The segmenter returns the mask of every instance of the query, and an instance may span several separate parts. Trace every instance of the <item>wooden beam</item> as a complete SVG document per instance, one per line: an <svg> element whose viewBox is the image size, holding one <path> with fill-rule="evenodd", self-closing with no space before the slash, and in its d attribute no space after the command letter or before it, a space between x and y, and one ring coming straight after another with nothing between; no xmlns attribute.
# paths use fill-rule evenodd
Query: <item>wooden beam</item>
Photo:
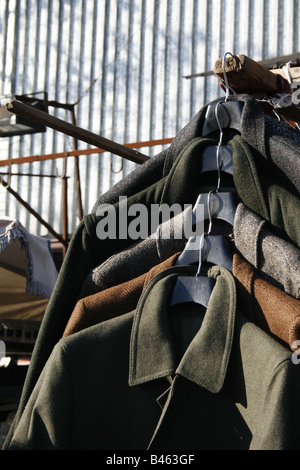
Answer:
<svg viewBox="0 0 300 470"><path fill-rule="evenodd" d="M299 81L300 83L300 67L290 67L289 70L289 75L292 81L292 82ZM287 75L285 69L281 68L282 69L275 69L269 70L274 74L281 75L282 77L287 79Z"/></svg>
<svg viewBox="0 0 300 470"><path fill-rule="evenodd" d="M225 72L227 77L228 85L237 93L246 93L254 96L256 99L268 96L274 96L278 91L277 75L281 75L283 78L288 79L286 69L278 69L270 70L246 56L242 54L240 55L226 57L224 63ZM276 108L276 113L289 121L300 123L300 109L292 103L292 106ZM218 59L215 64L214 73L221 81L225 86L225 81L223 67L223 59ZM289 67L289 76L292 82L300 81L300 67Z"/></svg>
<svg viewBox="0 0 300 470"><path fill-rule="evenodd" d="M46 126L94 146L102 148L112 153L139 164L143 163L151 157L142 154L135 150L129 148L79 127L69 123L56 117L15 100L13 100L5 107L12 113L17 114Z"/></svg>
<svg viewBox="0 0 300 470"><path fill-rule="evenodd" d="M280 56L270 59L265 59L258 61L259 64L268 69L278 69L285 64L290 63L291 67L295 68L296 67L300 65L300 52L289 55L281 56ZM184 78L189 79L200 77L204 77L212 75L214 75L214 70L209 70L211 71L200 72L202 73L196 73L185 76L184 77Z"/></svg>
<svg viewBox="0 0 300 470"><path fill-rule="evenodd" d="M268 69L243 54L235 56L226 58L225 63L225 70L230 86L242 93L266 93L271 94L277 92L277 86L276 75L280 75L287 80L287 73L285 68ZM222 63L223 59L218 59L215 64L214 73L225 85L223 71L223 67ZM289 76L292 82L300 81L300 67L289 67Z"/></svg>
<svg viewBox="0 0 300 470"><path fill-rule="evenodd" d="M231 56L225 58L225 70L229 85L238 93L254 93L261 92L267 94L274 94L277 89L277 79L276 75L261 65L242 53L241 55ZM214 71L215 75L224 83L225 83L223 71L223 59L218 59L215 64Z"/></svg>

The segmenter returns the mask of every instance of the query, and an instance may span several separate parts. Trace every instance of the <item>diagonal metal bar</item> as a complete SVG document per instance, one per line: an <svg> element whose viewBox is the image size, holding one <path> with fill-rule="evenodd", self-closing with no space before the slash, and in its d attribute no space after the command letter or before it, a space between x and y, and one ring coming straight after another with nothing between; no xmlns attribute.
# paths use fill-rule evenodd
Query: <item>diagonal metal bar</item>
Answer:
<svg viewBox="0 0 300 470"><path fill-rule="evenodd" d="M15 114L17 114L46 126L82 141L100 148L139 164L146 162L150 157L143 154L133 149L129 148L110 140L77 126L55 117L43 111L38 110L19 101L13 100L8 104L6 106L7 110Z"/></svg>
<svg viewBox="0 0 300 470"><path fill-rule="evenodd" d="M68 244L68 240L64 240L62 236L55 231L34 209L15 191L12 189L6 181L5 182L1 176L0 178L0 182L4 188L18 200L36 219L43 225L47 228L50 233L62 243L65 248Z"/></svg>

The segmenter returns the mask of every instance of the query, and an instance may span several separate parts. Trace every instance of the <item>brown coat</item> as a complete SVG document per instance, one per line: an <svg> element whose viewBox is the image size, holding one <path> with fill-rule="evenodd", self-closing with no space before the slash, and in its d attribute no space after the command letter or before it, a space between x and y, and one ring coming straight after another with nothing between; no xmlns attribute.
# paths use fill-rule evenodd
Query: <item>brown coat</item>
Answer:
<svg viewBox="0 0 300 470"><path fill-rule="evenodd" d="M259 277L254 268L240 256L236 254L233 257L233 274L236 278L238 305L240 310L247 318L265 331L271 334L293 350L299 349L297 345L293 346L293 342L300 339L300 301L287 294L282 290L276 287Z"/></svg>
<svg viewBox="0 0 300 470"><path fill-rule="evenodd" d="M176 263L179 253L177 253L161 263L155 266L148 272L133 279L84 298L78 301L71 315L64 332L63 337L65 337L101 322L105 321L129 312L136 308L139 298L144 288L155 275L172 266Z"/></svg>

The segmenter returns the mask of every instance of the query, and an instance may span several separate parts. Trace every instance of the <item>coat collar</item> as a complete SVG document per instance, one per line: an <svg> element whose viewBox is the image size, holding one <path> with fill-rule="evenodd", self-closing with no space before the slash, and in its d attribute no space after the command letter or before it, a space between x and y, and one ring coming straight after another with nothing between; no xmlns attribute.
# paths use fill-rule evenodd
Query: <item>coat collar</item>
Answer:
<svg viewBox="0 0 300 470"><path fill-rule="evenodd" d="M175 354L174 345L168 320L168 299L178 276L189 275L195 275L195 266L174 266L155 276L145 289L141 297L137 307L132 330L130 352L129 385L133 386L167 376L180 375L214 393L219 392L223 386L228 364L233 340L236 305L236 297L235 282L231 273L222 267L214 266L208 270L207 275L213 277L216 282L201 326L186 350L178 365Z"/></svg>

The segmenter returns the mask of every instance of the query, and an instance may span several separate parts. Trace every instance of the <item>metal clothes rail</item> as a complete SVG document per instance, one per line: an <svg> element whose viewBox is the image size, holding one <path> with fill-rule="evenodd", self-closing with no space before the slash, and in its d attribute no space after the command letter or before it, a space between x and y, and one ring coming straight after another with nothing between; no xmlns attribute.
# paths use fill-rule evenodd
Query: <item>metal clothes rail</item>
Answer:
<svg viewBox="0 0 300 470"><path fill-rule="evenodd" d="M48 154L27 156L25 157L18 157L4 160L0 160L0 167L11 165L18 165L24 163L40 162L42 161L70 157L85 155L87 156L92 154L103 153L107 151L102 148L97 147L95 148L84 149ZM133 148L141 148L169 144L172 142L173 138L167 138L163 139L152 140L132 143L123 144L124 147Z"/></svg>

